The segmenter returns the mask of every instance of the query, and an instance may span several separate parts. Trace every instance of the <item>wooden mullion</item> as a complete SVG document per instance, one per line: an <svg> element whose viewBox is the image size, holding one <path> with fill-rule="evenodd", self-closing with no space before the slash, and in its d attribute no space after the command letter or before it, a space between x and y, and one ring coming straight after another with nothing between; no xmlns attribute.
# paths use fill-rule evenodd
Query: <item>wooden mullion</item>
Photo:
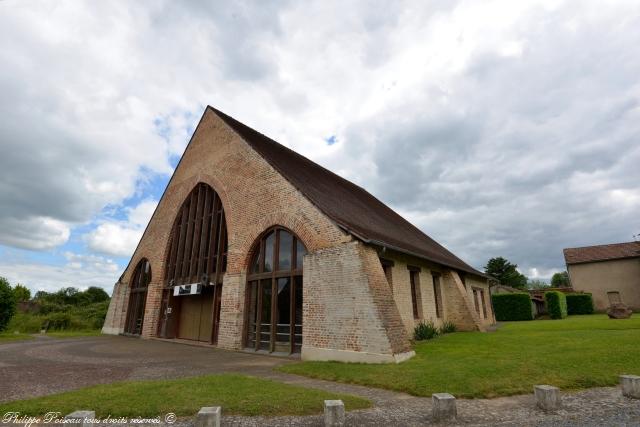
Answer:
<svg viewBox="0 0 640 427"><path fill-rule="evenodd" d="M200 276L198 270L198 266L200 253L201 237L201 231L203 219L203 212L204 194L207 190L203 184L198 186L197 204L195 218L193 238L193 249L191 254L189 276L191 277L195 276L197 281L200 281Z"/></svg>
<svg viewBox="0 0 640 427"><path fill-rule="evenodd" d="M297 268L297 250L296 252L297 244L297 239L294 234L292 239L291 260L291 269L294 270Z"/></svg>
<svg viewBox="0 0 640 427"><path fill-rule="evenodd" d="M274 255L273 268L271 269L275 272L276 271L280 271L279 260L279 249L280 235L280 231L278 228L275 232L275 236Z"/></svg>
<svg viewBox="0 0 640 427"><path fill-rule="evenodd" d="M217 259L215 264L214 262L214 258L216 254L217 244L218 215L218 211L219 197L214 197L212 214L211 237L209 241L209 257L208 261L209 265L209 274L217 274L216 268L217 266Z"/></svg>
<svg viewBox="0 0 640 427"><path fill-rule="evenodd" d="M294 341L295 339L295 298L297 290L294 279L296 278L292 274L290 277L290 354L294 353L295 345Z"/></svg>
<svg viewBox="0 0 640 427"><path fill-rule="evenodd" d="M173 279L177 281L178 278L182 277L182 260L184 252L185 240L186 226L187 222L188 210L184 204L181 210L182 215L179 235L178 240L179 241L178 250L175 263L176 265Z"/></svg>
<svg viewBox="0 0 640 427"><path fill-rule="evenodd" d="M275 351L275 346L277 326L277 318L276 314L277 306L277 279L272 278L271 310L271 317L270 321L271 327L270 339L270 343L269 347L271 353Z"/></svg>
<svg viewBox="0 0 640 427"><path fill-rule="evenodd" d="M259 262L258 269L259 273L263 273L264 272L265 254L265 241L263 238L260 242Z"/></svg>
<svg viewBox="0 0 640 427"><path fill-rule="evenodd" d="M255 333L255 344L254 346L256 351L258 352L261 338L262 307L262 281L258 280L256 285L257 287L257 299Z"/></svg>
<svg viewBox="0 0 640 427"><path fill-rule="evenodd" d="M196 211L195 200L196 196L195 191L191 193L191 199L189 207L187 227L186 235L185 248L182 261L183 262L182 275L183 278L188 284L190 280L189 272L191 254L192 250L192 245L193 229L194 219Z"/></svg>
<svg viewBox="0 0 640 427"><path fill-rule="evenodd" d="M176 262L178 246L179 237L177 228L179 228L176 220L176 229L172 233L172 237L171 249L168 264L168 273L166 277L167 282L175 277Z"/></svg>
<svg viewBox="0 0 640 427"><path fill-rule="evenodd" d="M201 276L206 273L206 259L208 242L207 239L207 231L209 219L211 196L211 191L208 187L205 193L205 197L203 207L202 223L200 241L200 247L198 259L197 272L198 275Z"/></svg>
<svg viewBox="0 0 640 427"><path fill-rule="evenodd" d="M225 216L224 211L221 211L220 218L219 229L220 229L218 241L217 256L217 260L215 276L215 283L218 283L222 268L223 257L222 255L224 243L226 237Z"/></svg>

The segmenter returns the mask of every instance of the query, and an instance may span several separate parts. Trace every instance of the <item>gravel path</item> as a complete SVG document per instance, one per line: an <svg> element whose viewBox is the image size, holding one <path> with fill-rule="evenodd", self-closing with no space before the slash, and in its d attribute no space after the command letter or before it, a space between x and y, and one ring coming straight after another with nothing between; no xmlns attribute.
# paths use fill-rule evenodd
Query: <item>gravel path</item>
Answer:
<svg viewBox="0 0 640 427"><path fill-rule="evenodd" d="M431 424L431 399L411 396L406 394L354 385L311 379L273 371L274 367L293 362L288 359L225 351L208 347L190 346L161 341L106 336L72 339L39 339L0 345L0 402L60 392L90 385L132 379L153 379L174 378L212 373L237 372L271 379L291 384L366 397L374 403L374 408L347 413L347 424L357 426L422 426ZM507 397L492 399L458 400L458 421L447 425L501 426L640 426L640 400L625 399L618 388L595 388L579 392L562 394L563 408L555 413L545 413L535 408L533 395ZM223 416L223 425L246 426L318 426L323 424L322 416L265 418L257 417ZM193 426L192 419L182 419L172 426Z"/></svg>

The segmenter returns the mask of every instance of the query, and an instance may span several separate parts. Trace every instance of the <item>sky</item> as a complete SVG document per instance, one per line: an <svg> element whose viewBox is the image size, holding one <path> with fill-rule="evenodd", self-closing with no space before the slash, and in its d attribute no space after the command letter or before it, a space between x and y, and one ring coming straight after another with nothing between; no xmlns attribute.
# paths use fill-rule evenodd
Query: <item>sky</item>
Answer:
<svg viewBox="0 0 640 427"><path fill-rule="evenodd" d="M36 290L52 291L67 286L100 286L110 292L128 261L206 105L212 105L368 190L471 265L481 270L491 256L505 256L530 278L546 280L564 267L562 248L633 240L640 229L640 3L636 1L307 1L228 1L111 0L107 2L72 0L3 0L0 9L0 275Z"/></svg>

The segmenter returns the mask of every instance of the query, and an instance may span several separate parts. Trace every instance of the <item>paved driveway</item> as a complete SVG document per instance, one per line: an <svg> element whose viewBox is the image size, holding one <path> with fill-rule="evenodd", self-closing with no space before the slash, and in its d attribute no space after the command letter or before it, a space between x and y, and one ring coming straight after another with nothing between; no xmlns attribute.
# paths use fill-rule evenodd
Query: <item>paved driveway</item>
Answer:
<svg viewBox="0 0 640 427"><path fill-rule="evenodd" d="M264 377L287 383L335 392L353 394L368 398L375 404L373 408L347 413L347 424L361 426L418 426L431 425L431 399L384 390L312 379L273 371L274 367L293 361L286 359L234 352L161 341L109 336L69 339L39 338L35 340L0 345L0 402L59 392L96 384L131 379L160 379L199 375L208 373L237 372ZM575 427L612 425L640 426L640 400L624 398L618 388L596 388L575 393L563 393L563 409L548 414L536 409L532 394L491 399L458 400L458 421L450 425L479 426L568 426ZM322 416L265 418L257 417L224 416L224 423L241 426L280 426L284 425L323 426ZM187 419L180 423L167 427L193 427L193 419Z"/></svg>
<svg viewBox="0 0 640 427"><path fill-rule="evenodd" d="M114 336L99 336L97 337L57 339L43 338L0 345L0 401L7 401L59 392L96 384L133 379L161 379L200 375L209 373L236 372L257 375L268 375L274 367L292 361L287 359L221 350L208 347L193 346L170 342Z"/></svg>

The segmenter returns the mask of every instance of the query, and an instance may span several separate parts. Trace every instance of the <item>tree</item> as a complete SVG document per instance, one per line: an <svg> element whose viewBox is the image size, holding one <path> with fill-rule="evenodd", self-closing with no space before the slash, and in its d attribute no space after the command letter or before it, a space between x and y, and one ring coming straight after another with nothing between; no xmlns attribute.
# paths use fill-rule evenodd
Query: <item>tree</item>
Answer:
<svg viewBox="0 0 640 427"><path fill-rule="evenodd" d="M517 264L513 264L504 258L502 257L496 257L490 259L485 267L485 273L497 279L501 284L515 288L522 289L526 288L528 278L518 271L517 270Z"/></svg>
<svg viewBox="0 0 640 427"><path fill-rule="evenodd" d="M12 289L8 281L4 277L0 277L0 332L4 331L15 313L16 309L16 304L14 294Z"/></svg>
<svg viewBox="0 0 640 427"><path fill-rule="evenodd" d="M564 272L559 272L554 274L551 279L551 286L554 287L570 287L570 283L569 276L567 271L562 271Z"/></svg>
<svg viewBox="0 0 640 427"><path fill-rule="evenodd" d="M16 284L13 288L13 292L15 301L18 302L22 302L29 301L31 297L31 293L29 289L25 286L20 284Z"/></svg>
<svg viewBox="0 0 640 427"><path fill-rule="evenodd" d="M101 288L97 287L90 287L85 291L83 292L85 299L86 297L87 302L92 303L105 301L110 298L107 292Z"/></svg>
<svg viewBox="0 0 640 427"><path fill-rule="evenodd" d="M37 291L34 296L33 299L37 301L43 301L47 299L51 294L45 291L41 290L39 291Z"/></svg>
<svg viewBox="0 0 640 427"><path fill-rule="evenodd" d="M536 290L548 288L549 284L541 280L535 279L528 281L527 286L528 289Z"/></svg>

